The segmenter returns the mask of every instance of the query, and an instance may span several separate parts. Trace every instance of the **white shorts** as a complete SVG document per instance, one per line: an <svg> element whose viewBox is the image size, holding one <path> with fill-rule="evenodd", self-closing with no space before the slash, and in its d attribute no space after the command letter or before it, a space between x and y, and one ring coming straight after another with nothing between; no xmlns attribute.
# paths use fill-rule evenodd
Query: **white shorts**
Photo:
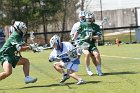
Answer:
<svg viewBox="0 0 140 93"><path fill-rule="evenodd" d="M63 63L65 62L60 62L63 67L64 68L68 70L72 70L76 72L78 72L78 65L80 64L73 64L73 62Z"/></svg>

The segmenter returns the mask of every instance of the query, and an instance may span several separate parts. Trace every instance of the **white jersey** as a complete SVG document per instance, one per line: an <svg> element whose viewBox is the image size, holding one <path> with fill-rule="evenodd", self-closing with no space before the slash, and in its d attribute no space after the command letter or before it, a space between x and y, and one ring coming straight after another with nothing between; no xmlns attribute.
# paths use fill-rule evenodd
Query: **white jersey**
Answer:
<svg viewBox="0 0 140 93"><path fill-rule="evenodd" d="M73 57L68 54L65 54L67 52L73 49L75 47L69 42L62 42L62 49L61 50L57 50L54 48L49 57L50 58L54 58L58 57L58 56L61 58L64 63L67 62L74 62L77 58L78 57ZM63 54L65 55L59 56L60 55ZM77 64L79 64L78 62ZM75 64L76 64L76 63L75 62Z"/></svg>
<svg viewBox="0 0 140 93"><path fill-rule="evenodd" d="M70 32L71 37L73 37L75 33L78 29L80 25L80 22L76 22L73 26L71 30L71 34Z"/></svg>

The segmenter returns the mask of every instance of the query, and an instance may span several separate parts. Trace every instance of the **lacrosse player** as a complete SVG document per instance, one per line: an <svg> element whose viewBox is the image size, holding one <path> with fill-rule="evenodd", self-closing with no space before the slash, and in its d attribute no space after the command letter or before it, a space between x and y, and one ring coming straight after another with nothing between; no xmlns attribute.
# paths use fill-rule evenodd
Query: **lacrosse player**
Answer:
<svg viewBox="0 0 140 93"><path fill-rule="evenodd" d="M37 78L31 78L33 77L29 76L29 72L30 64L28 59L17 55L16 56L17 52L22 51L23 51L30 48L29 46L25 46L24 47L25 43L23 40L24 35L26 34L27 28L24 22L19 21L15 21L12 28L13 28L12 34L10 36L3 46L0 50L0 62L2 66L4 71L0 73L0 80L4 79L11 75L12 73L12 68L15 68L17 64L18 65L23 65L23 70L25 77L25 82L26 84L31 83L33 83L37 81Z"/></svg>
<svg viewBox="0 0 140 93"><path fill-rule="evenodd" d="M95 24L94 21L95 23L95 18L94 14L93 14L89 12L90 13L87 13L85 17L86 21L87 22L82 23L77 31L74 36L73 41L78 35L79 33L80 35L80 41L79 43L80 45L85 42L89 43L90 45L89 49L83 50L82 51L85 55L86 69L89 75L93 75L93 73L91 71L89 67L90 63L90 56L92 56L95 58L91 60L93 61L93 62L96 67L97 72L99 76L102 76L103 75L101 69L101 59L100 54L95 44L95 41L101 39L101 34L99 25Z"/></svg>
<svg viewBox="0 0 140 93"><path fill-rule="evenodd" d="M79 16L80 21L75 23L72 28L71 31L70 36L71 34L71 40L74 36L74 35L80 26L80 24L84 23L85 21L86 12L84 11L80 11ZM89 65L91 64L87 63L86 64L86 70L88 75L92 76L93 74L93 73L90 69ZM78 48L77 50L78 56L79 59L82 53L82 49ZM80 38L80 34L79 34L76 39L77 43L76 41L76 46L78 46L78 43ZM94 57L93 56L89 54L87 55L90 55L91 59L94 60ZM73 40L72 42L74 42Z"/></svg>
<svg viewBox="0 0 140 93"><path fill-rule="evenodd" d="M80 11L79 16L80 21L75 23L72 28L70 33L71 39L73 38L75 33L78 29L81 23L82 24L84 21L85 23L85 18L86 12L84 11ZM76 46L78 46L78 43L80 36L79 34L76 40L76 42L71 40L71 43ZM82 53L82 51L79 47L77 50L78 56L79 59Z"/></svg>
<svg viewBox="0 0 140 93"><path fill-rule="evenodd" d="M59 73L63 74L63 77L61 81L59 82L62 83L64 82L71 77L78 81L76 84L78 85L87 83L81 79L83 78L81 78L77 75L76 74L75 72L79 71L78 70L78 66L80 63L80 61L77 56L77 52L74 48L73 50L74 46L69 42L60 42L60 37L56 35L54 35L50 40L50 46L53 47L53 51L51 53L49 57L49 61L51 62L55 61L54 66L54 67ZM64 69L67 69L67 72L64 71ZM71 50L73 51L70 51Z"/></svg>

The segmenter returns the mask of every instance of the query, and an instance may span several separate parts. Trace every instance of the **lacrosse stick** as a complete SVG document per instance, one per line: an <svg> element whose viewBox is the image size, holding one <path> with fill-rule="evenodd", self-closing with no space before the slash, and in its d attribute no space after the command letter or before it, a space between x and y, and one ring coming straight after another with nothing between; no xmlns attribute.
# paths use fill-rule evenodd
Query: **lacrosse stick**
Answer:
<svg viewBox="0 0 140 93"><path fill-rule="evenodd" d="M69 54L73 51L79 48L84 49L88 49L90 45L89 43L85 42L83 44L76 47L71 50L60 55L57 57L60 57L64 55Z"/></svg>
<svg viewBox="0 0 140 93"><path fill-rule="evenodd" d="M30 40L31 40L33 44L35 44L34 40L35 38L34 34L33 36L34 32L32 32L34 31L30 32Z"/></svg>
<svg viewBox="0 0 140 93"><path fill-rule="evenodd" d="M85 49L86 49L91 45L89 43L85 42L81 45L76 47L71 50L61 54L56 57L54 57L51 59L50 57L49 61L51 62L55 61L62 60L62 57L65 55L69 55L78 48Z"/></svg>
<svg viewBox="0 0 140 93"><path fill-rule="evenodd" d="M39 46L38 45L38 44L34 42L35 36L34 37L34 32L32 32L34 31L30 32L30 39L32 42L33 46L37 47L36 48L36 50L35 48L36 52L40 52L44 50L51 49L53 47L49 47L45 46L47 47Z"/></svg>
<svg viewBox="0 0 140 93"><path fill-rule="evenodd" d="M32 32L30 32L30 39L32 41L32 43L35 48L35 50L32 50L36 52L40 52L43 51L45 49L42 46L38 46L38 44L34 42L34 39L35 39L34 32L33 31ZM46 49L46 48L45 48Z"/></svg>
<svg viewBox="0 0 140 93"><path fill-rule="evenodd" d="M109 22L109 17L104 17L102 21L100 26L102 26Z"/></svg>

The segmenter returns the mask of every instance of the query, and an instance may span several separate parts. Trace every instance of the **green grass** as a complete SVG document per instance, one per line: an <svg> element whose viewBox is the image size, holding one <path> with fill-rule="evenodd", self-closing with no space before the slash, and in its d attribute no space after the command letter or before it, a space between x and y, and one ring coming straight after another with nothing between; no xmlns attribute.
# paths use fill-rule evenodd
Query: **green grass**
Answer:
<svg viewBox="0 0 140 93"><path fill-rule="evenodd" d="M98 47L100 51L102 59L102 69L105 75L100 77L96 75L96 71L94 66L91 62L91 66L93 73L94 71L94 76L89 76L86 74L84 62L84 55L82 55L81 59L81 63L79 66L79 71L77 74L84 79L87 83L88 84L81 85L77 85L74 83L78 82L71 78L65 82L67 84L65 85L59 85L59 80L61 79L61 75L55 71L53 67L53 63L49 63L48 60L48 54L51 52L49 50L39 53L28 52L24 52L21 54L25 57L29 58L29 59L31 63L30 74L38 78L37 82L33 84L27 84L29 85L24 84L24 76L22 70L22 66L17 66L14 70L13 68L13 73L11 76L4 80L0 81L0 93L140 93L140 44L133 44L127 45L129 44L125 45L120 45L120 47L116 47L115 45L111 46L100 46ZM0 68L0 71L2 71L2 68ZM123 58L126 57L128 58ZM139 59L135 59L138 58L139 58Z"/></svg>
<svg viewBox="0 0 140 93"><path fill-rule="evenodd" d="M118 37L120 41L127 43L131 42L129 41L134 42L136 41L136 38L135 33L132 33L131 36L131 40L130 39L130 33L125 33L123 34L116 35L106 36L104 38L105 42L112 42L110 43L115 44L116 37L117 39Z"/></svg>

